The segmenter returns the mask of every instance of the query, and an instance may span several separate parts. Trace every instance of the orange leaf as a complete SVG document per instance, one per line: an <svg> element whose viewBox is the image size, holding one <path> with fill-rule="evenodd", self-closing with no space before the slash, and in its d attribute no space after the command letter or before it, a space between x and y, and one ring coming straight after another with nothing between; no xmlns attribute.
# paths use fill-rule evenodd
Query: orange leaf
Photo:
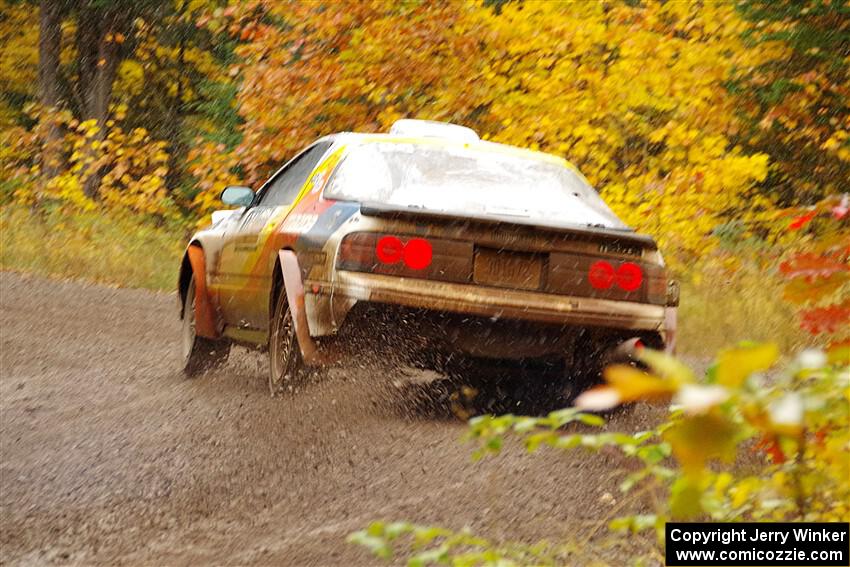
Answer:
<svg viewBox="0 0 850 567"><path fill-rule="evenodd" d="M778 464L784 463L787 459L778 442L776 436L772 435L764 435L753 448L753 451L759 451L769 455L773 463Z"/></svg>

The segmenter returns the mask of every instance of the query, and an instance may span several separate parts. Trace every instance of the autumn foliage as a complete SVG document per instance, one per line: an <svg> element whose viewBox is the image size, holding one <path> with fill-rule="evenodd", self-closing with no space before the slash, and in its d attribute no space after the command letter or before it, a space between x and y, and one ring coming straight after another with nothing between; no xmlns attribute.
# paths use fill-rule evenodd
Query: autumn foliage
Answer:
<svg viewBox="0 0 850 567"><path fill-rule="evenodd" d="M766 277L788 277L787 298L800 306L803 325L814 333L839 331L848 315L847 301L827 299L846 295L847 250L836 244L848 235L847 216L823 212L846 206L850 137L848 9L843 2L552 2L523 1L439 2L310 2L259 0L186 0L96 3L79 0L46 1L2 0L0 75L0 198L6 203L135 214L156 223L181 219L189 226L205 222L226 183L257 185L305 144L324 134L344 130L386 131L396 118L411 117L457 122L472 127L485 138L554 153L573 161L627 223L656 237L675 271L696 279L695 260L733 271L742 263L741 243L755 243L760 263L771 265Z"/></svg>
<svg viewBox="0 0 850 567"><path fill-rule="evenodd" d="M255 2L247 9L222 13L215 25L245 40L237 49L243 86L238 99L246 121L237 154L252 156L243 166L249 182L258 182L283 155L290 155L306 141L333 130L386 131L395 119L406 116L459 122L476 128L485 138L563 155L574 162L628 222L657 236L665 248L675 247L685 254L700 254L712 248L711 229L732 214L754 219L772 204L754 189L768 174L768 154L743 152L731 139L741 126L735 112L735 99L723 86L725 80L761 62L769 54L746 47L741 34L747 27L732 5L671 3L631 6L596 3L511 2L498 11L468 3L331 3L327 4Z"/></svg>
<svg viewBox="0 0 850 567"><path fill-rule="evenodd" d="M814 206L797 212L797 216L789 223L789 230L811 232L793 245L787 260L780 265L780 272L786 280L784 296L786 300L800 306L802 327L811 333L833 335L839 340L850 341L850 296L846 292L850 277L850 243L846 228L850 199L846 194L840 197L827 198Z"/></svg>

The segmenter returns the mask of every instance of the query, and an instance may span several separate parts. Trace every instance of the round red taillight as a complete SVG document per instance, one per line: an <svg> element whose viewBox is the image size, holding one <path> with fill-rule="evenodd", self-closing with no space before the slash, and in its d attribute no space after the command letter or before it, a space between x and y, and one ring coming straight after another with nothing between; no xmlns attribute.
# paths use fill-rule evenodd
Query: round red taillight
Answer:
<svg viewBox="0 0 850 567"><path fill-rule="evenodd" d="M405 246L403 255L405 264L410 268L416 270L420 270L429 266L432 261L432 246L427 240L419 238L414 238L407 242Z"/></svg>
<svg viewBox="0 0 850 567"><path fill-rule="evenodd" d="M597 261L590 266L588 274L588 280L592 287L596 289L608 289L613 285L615 277L615 272L613 267L610 263L603 261Z"/></svg>
<svg viewBox="0 0 850 567"><path fill-rule="evenodd" d="M627 262L622 264L617 271L616 276L616 280L619 287L626 291L634 291L638 289L642 282L642 269L636 264Z"/></svg>
<svg viewBox="0 0 850 567"><path fill-rule="evenodd" d="M379 261L386 264L394 264L402 260L405 248L400 239L394 236L383 236L377 241L376 248L376 255Z"/></svg>

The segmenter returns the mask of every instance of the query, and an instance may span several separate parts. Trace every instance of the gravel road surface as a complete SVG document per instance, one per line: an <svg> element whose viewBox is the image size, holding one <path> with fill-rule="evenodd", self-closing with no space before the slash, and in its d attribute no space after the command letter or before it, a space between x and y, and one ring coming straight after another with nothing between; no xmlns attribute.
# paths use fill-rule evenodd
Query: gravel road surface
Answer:
<svg viewBox="0 0 850 567"><path fill-rule="evenodd" d="M500 456L473 463L471 446L460 442L466 426L445 409L443 381L389 367L335 369L324 373L299 392L274 400L267 393L264 355L238 349L225 367L198 379L186 380L178 371L180 329L174 295L51 280L4 272L0 274L0 553L2 565L83 564L137 565L188 564L366 565L377 563L365 550L345 542L346 535L377 519L407 519L459 529L466 527L487 537L581 542L605 537L604 520L618 512L622 499L615 486L629 464L613 452L595 455L544 450L529 456L514 442ZM657 417L653 409L640 407L608 425L619 430L639 430Z"/></svg>

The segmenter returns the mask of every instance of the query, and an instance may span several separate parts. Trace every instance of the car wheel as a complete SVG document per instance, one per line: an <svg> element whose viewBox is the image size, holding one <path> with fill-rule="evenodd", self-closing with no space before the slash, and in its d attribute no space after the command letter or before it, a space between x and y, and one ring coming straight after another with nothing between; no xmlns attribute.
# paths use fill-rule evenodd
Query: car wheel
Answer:
<svg viewBox="0 0 850 567"><path fill-rule="evenodd" d="M230 344L226 341L217 341L198 336L196 332L195 297L195 280L193 275L191 279L185 296L183 308L182 343L183 373L189 377L193 377L222 364L229 356Z"/></svg>
<svg viewBox="0 0 850 567"><path fill-rule="evenodd" d="M270 328L269 345L269 389L272 396L276 396L292 389L303 381L307 373L297 339L292 313L284 290L281 291L276 304Z"/></svg>

